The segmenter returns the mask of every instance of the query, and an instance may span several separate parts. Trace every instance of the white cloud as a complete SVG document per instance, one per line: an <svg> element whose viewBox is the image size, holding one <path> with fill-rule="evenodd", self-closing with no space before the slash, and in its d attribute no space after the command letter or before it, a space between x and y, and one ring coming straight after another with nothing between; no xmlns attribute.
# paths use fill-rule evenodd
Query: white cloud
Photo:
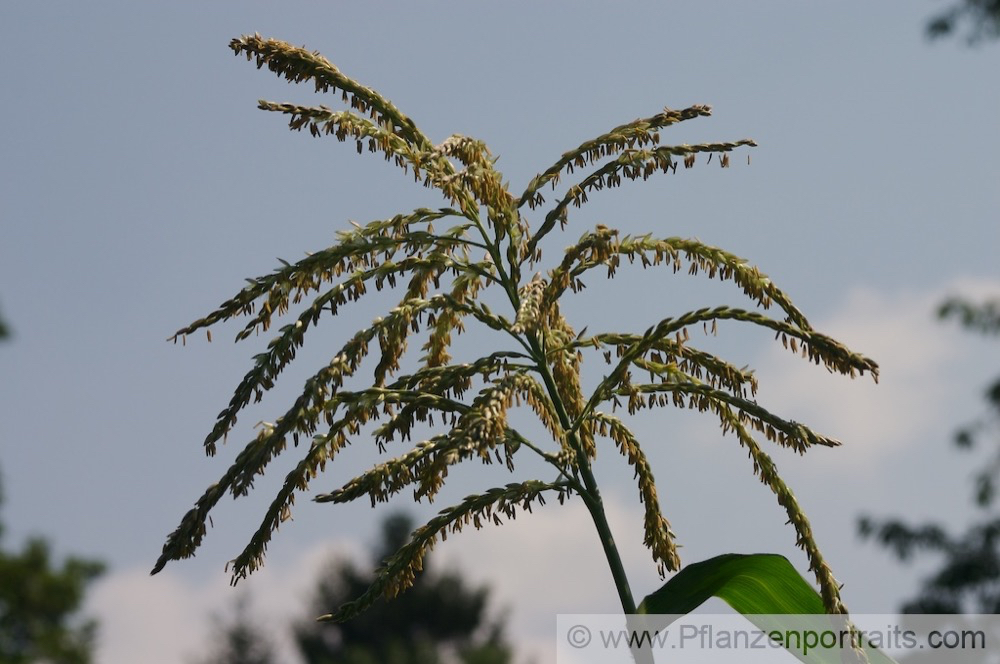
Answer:
<svg viewBox="0 0 1000 664"><path fill-rule="evenodd" d="M881 369L878 386L867 377L853 380L831 374L810 363L789 358L789 352L773 347L755 363L761 378L760 402L780 406L779 413L807 423L820 431L843 441L846 447L830 457L835 462L854 464L895 453L936 425L954 426L958 420L942 421L942 413L955 403L957 386L969 386L968 370L975 365L975 340L933 319L936 308L948 294L961 293L974 297L1000 293L1000 282L963 280L931 292L883 292L865 288L850 293L843 305L829 316L812 321L816 328L877 361Z"/></svg>
<svg viewBox="0 0 1000 664"><path fill-rule="evenodd" d="M301 618L310 588L325 563L334 555L356 556L359 547L351 541L338 541L307 549L284 565L269 564L234 589L229 584L229 575L221 573L208 578L194 578L168 568L152 578L144 567L111 573L96 583L88 599L86 613L100 619L100 633L96 660L105 664L175 664L197 661L213 641L214 616L229 616L238 593L249 593L252 614L263 625L277 626L273 635L281 655L280 661L292 663L298 661L284 627L293 619Z"/></svg>
<svg viewBox="0 0 1000 664"><path fill-rule="evenodd" d="M143 661L152 664L165 664L183 661L182 657L205 641L204 611L193 611L192 607L206 607L211 594L206 587L198 588L186 583L169 571L151 579L145 570L130 570L110 575L96 585L89 600L88 613L100 618L101 628L97 661L110 663Z"/></svg>

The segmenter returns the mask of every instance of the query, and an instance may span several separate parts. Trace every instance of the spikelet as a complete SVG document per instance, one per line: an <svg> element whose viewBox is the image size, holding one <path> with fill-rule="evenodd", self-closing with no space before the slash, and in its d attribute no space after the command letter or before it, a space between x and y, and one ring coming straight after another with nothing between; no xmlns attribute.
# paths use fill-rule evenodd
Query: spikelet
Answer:
<svg viewBox="0 0 1000 664"><path fill-rule="evenodd" d="M512 331L517 334L535 332L543 325L542 316L542 296L547 283L537 273L534 278L519 291L520 304Z"/></svg>

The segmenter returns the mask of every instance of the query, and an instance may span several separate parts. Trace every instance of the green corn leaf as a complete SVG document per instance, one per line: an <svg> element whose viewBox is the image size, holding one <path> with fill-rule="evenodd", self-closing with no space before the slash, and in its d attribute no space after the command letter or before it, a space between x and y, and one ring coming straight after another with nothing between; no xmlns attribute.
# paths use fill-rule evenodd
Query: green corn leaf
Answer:
<svg viewBox="0 0 1000 664"><path fill-rule="evenodd" d="M703 561L687 565L656 591L645 597L638 608L639 614L664 614L678 617L691 612L713 596L721 599L765 632L810 629L819 625L817 617L826 613L821 596L799 573L785 557L777 554L725 554ZM840 664L840 657L833 651L814 650L805 654L793 652L800 661L818 664ZM866 647L866 653L871 664L894 664L893 660L874 648ZM808 620L798 621L794 615L811 616Z"/></svg>

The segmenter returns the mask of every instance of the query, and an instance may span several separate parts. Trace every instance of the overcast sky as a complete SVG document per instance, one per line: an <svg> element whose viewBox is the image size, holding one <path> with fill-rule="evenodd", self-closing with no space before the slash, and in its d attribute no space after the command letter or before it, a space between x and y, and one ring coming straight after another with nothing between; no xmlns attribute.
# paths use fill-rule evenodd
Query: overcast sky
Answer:
<svg viewBox="0 0 1000 664"><path fill-rule="evenodd" d="M797 456L775 451L855 612L889 612L914 590L921 568L901 568L880 549L855 538L855 521L861 513L967 521L972 457L954 453L947 442L952 429L979 413L981 389L1000 366L999 348L934 321L933 309L946 295L999 293L1000 111L996 44L968 50L959 40L928 44L922 27L942 2L871 2L217 3L2 3L0 12L0 311L15 333L0 349L0 451L6 548L35 533L51 538L57 551L103 558L110 570L90 593L90 609L102 620L101 663L186 662L206 643L211 615L232 601L223 565L243 548L287 466L279 464L245 501L221 503L203 550L154 578L147 576L165 538L200 493L224 471L257 421L280 415L306 375L335 352L337 336L368 324L390 301L355 307L343 321L319 328L275 393L246 415L218 458L205 459L200 443L268 337L231 345L235 324L175 346L164 339L240 290L243 280L330 244L337 229L441 201L377 157L356 155L352 146L289 132L283 118L256 110L257 99L337 106L339 99L287 84L228 51L230 38L256 32L321 51L345 73L384 93L437 143L455 132L486 140L515 192L572 146L631 119L698 103L712 104L715 114L664 131L665 144L755 138L750 165L741 151L728 171L706 166L596 194L548 246L547 265L596 222L634 233L693 236L750 259L784 288L815 326L879 361L882 383L832 376L773 347L769 335L728 325L708 344L759 371L761 403L844 441L844 447ZM690 562L728 552L782 552L806 570L782 511L753 476L744 452L706 418L665 411L634 420L658 480L662 505ZM544 653L559 612L614 610L617 597L584 509L579 501L545 508L512 524L450 538L434 555L494 587L498 608L509 609L512 635L525 651ZM332 551L358 556L373 542L380 517L410 503L404 494L386 508L318 506L303 499L270 548L266 570L242 584L275 623L299 614L315 571ZM748 305L737 288L683 275L623 270L611 288L594 283L568 306L576 328L637 330L696 305ZM599 472L636 594L642 596L660 584L641 540L641 512L628 466L612 453L600 457ZM426 516L475 489L511 481L500 467L457 474L455 489L413 513ZM362 440L313 484L316 491L332 490L376 458Z"/></svg>

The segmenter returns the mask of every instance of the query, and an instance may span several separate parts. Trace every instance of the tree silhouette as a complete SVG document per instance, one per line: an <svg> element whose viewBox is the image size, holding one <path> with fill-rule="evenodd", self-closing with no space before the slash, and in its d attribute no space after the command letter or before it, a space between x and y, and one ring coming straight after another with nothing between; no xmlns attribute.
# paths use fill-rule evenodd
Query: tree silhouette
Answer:
<svg viewBox="0 0 1000 664"><path fill-rule="evenodd" d="M213 637L210 655L198 660L200 664L277 664L274 647L263 626L257 623L250 615L246 595L235 600L232 611L232 615L224 618L216 616L214 633L223 635L221 639Z"/></svg>
<svg viewBox="0 0 1000 664"><path fill-rule="evenodd" d="M966 39L971 45L1000 37L1000 0L961 0L949 8L933 17L927 25L927 34L932 38L938 38L954 34L961 24L967 26Z"/></svg>
<svg viewBox="0 0 1000 664"><path fill-rule="evenodd" d="M97 624L91 620L79 620L76 615L83 601L86 586L104 570L100 562L70 556L59 569L54 565L49 544L46 540L37 537L29 540L19 554L0 549L0 661L4 664L34 664L42 662L57 664L90 664ZM4 533L0 523L0 541Z"/></svg>
<svg viewBox="0 0 1000 664"><path fill-rule="evenodd" d="M366 612L344 623L320 623L310 618L327 612L362 594L374 580L376 567L407 542L414 525L408 516L397 514L384 520L380 541L369 569L360 569L351 562L333 562L319 583L310 606L309 618L296 625L294 630L296 643L307 664L433 664L455 660L466 664L505 664L511 660L511 649L504 639L502 621L489 619L487 614L489 592L487 588L469 588L458 573L428 569L417 575L411 588L391 602L379 600Z"/></svg>
<svg viewBox="0 0 1000 664"><path fill-rule="evenodd" d="M942 566L924 581L917 595L902 606L903 613L952 614L970 612L992 614L1000 613L1000 515L996 514L996 484L1000 469L1000 376L985 390L986 410L982 417L958 430L954 439L955 446L969 450L989 439L997 446L994 457L976 476L973 500L984 516L959 536L950 535L944 526L934 523L911 526L895 518L881 522L869 517L860 519L859 530L863 537L873 538L904 562L923 552L943 554ZM938 311L941 318L956 318L967 331L987 335L1000 335L1000 299L976 303L960 298L954 298L945 302Z"/></svg>

